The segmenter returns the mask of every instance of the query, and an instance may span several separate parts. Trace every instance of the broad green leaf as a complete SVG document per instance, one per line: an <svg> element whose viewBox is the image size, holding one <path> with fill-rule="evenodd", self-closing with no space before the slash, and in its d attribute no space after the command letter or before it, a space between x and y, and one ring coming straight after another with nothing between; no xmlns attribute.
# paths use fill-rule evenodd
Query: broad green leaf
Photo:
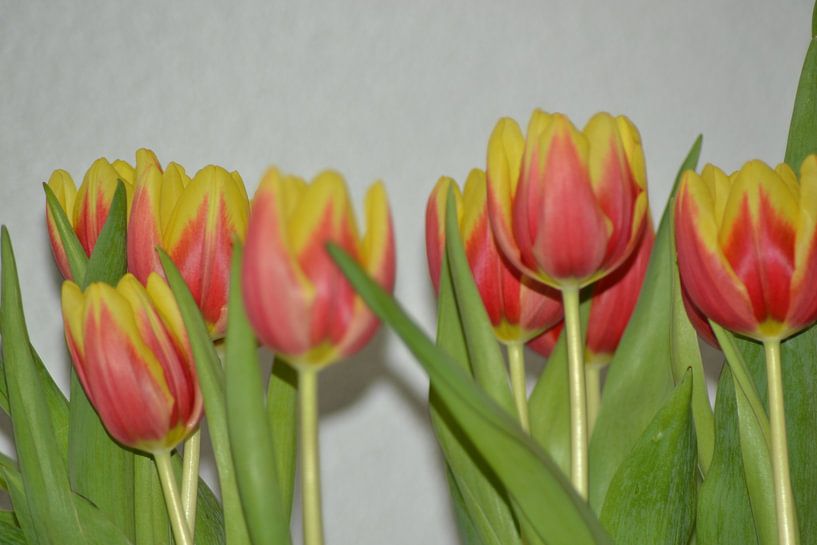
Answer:
<svg viewBox="0 0 817 545"><path fill-rule="evenodd" d="M687 369L691 369L693 374L691 407L694 421L697 440L698 460L702 475L705 477L711 463L714 449L714 417L708 394L706 378L696 331L690 322L683 304L679 272L674 257L672 257L672 309L670 341L670 353L674 380L677 384L686 373ZM675 199L668 202L668 208L672 222ZM675 256L674 235L673 229L671 256Z"/></svg>
<svg viewBox="0 0 817 545"><path fill-rule="evenodd" d="M696 493L696 448L690 408L692 393L693 372L687 371L667 403L656 415L631 452L619 468L611 482L601 514L601 521L617 545L665 544L670 545L687 545L692 534L695 517Z"/></svg>
<svg viewBox="0 0 817 545"><path fill-rule="evenodd" d="M446 200L446 220L445 237L446 255L458 308L469 356L471 371L477 383L502 407L511 415L515 415L516 411L501 350L496 340L488 317L473 278L466 256L457 221L456 203L453 193L453 188L449 188L449 193Z"/></svg>
<svg viewBox="0 0 817 545"><path fill-rule="evenodd" d="M225 385L224 372L200 312L184 280L173 262L164 251L158 250L167 279L178 305L189 337L205 407L219 478L224 514L226 541L232 545L251 543L243 514L236 479L235 470L230 448L225 402Z"/></svg>
<svg viewBox="0 0 817 545"><path fill-rule="evenodd" d="M65 251L72 278L79 283L85 278L88 258L84 249L78 239L69 219L52 190L47 184L42 184L46 195L46 205L55 223L62 244Z"/></svg>
<svg viewBox="0 0 817 545"><path fill-rule="evenodd" d="M812 36L805 58L797 89L790 126L785 156L785 162L798 174L802 162L808 155L817 152L817 89L817 37Z"/></svg>
<svg viewBox="0 0 817 545"><path fill-rule="evenodd" d="M447 353L435 345L388 294L362 270L358 264L340 248L330 244L329 251L348 279L374 312L397 332L429 375L432 384L454 419L461 427L506 489L525 528L535 532L535 537L550 545L577 545L610 543L598 520L545 452L525 434L513 418L484 392L475 383Z"/></svg>
<svg viewBox="0 0 817 545"><path fill-rule="evenodd" d="M9 495L15 514L16 518L27 543L30 545L49 545L44 534L41 538L40 533L45 530L36 524L31 514L23 485L22 478L18 471L7 468L0 469L3 476L3 480L7 483Z"/></svg>
<svg viewBox="0 0 817 545"><path fill-rule="evenodd" d="M809 537L817 535L817 473L814 469L814 452L817 433L817 328L813 327L783 342L781 346L781 356L784 392L784 398L791 481L796 504L798 525L803 543L807 542ZM765 374L765 354L761 344L736 337L735 343L754 378L758 393L765 406L767 396Z"/></svg>
<svg viewBox="0 0 817 545"><path fill-rule="evenodd" d="M610 480L644 431L658 410L665 402L674 386L669 348L670 344L673 300L672 283L672 272L674 265L671 243L672 224L668 208L664 213L658 231L644 282L638 302L611 363L605 384L598 416L590 444L590 504L597 511L601 508ZM702 141L700 135L683 162L676 178L676 187L683 171L696 167Z"/></svg>
<svg viewBox="0 0 817 545"><path fill-rule="evenodd" d="M487 545L481 539L475 524L470 517L464 503L465 501L462 494L450 469L446 466L446 472L447 480L451 494L452 503L461 539L462 545Z"/></svg>
<svg viewBox="0 0 817 545"><path fill-rule="evenodd" d="M198 486L195 534L195 540L197 545L225 545L226 541L224 525L224 517L221 505L213 492L205 482L200 477Z"/></svg>
<svg viewBox="0 0 817 545"><path fill-rule="evenodd" d="M724 365L718 386L715 407L715 446L711 465L699 491L696 526L697 545L715 545L730 544L753 545L758 544L745 478L738 427L738 419L734 385L729 367Z"/></svg>
<svg viewBox="0 0 817 545"><path fill-rule="evenodd" d="M278 481L275 451L270 432L255 338L244 309L241 282L241 259L243 252L240 243L236 242L233 248L228 311L228 328L226 342L225 381L225 398L227 423L233 462L247 529L254 543L277 544L290 544L289 517L285 513Z"/></svg>
<svg viewBox="0 0 817 545"><path fill-rule="evenodd" d="M565 475L570 475L570 413L568 367L566 336L563 330L553 350L548 358L547 363L530 396L529 402L531 435L553 459ZM582 331L586 331L590 307L589 300L584 300L580 307Z"/></svg>
<svg viewBox="0 0 817 545"><path fill-rule="evenodd" d="M0 543L7 545L26 545L27 543L25 536L21 528L10 524L4 521L0 521Z"/></svg>
<svg viewBox="0 0 817 545"><path fill-rule="evenodd" d="M432 425L451 473L449 483L453 497L459 494L472 531L478 533L479 541L487 545L510 545L520 543L519 531L510 506L506 491L458 424L452 417L443 400L432 385L429 394ZM457 303L448 257L444 256L441 266L437 332L437 345L442 349L467 373L472 372L464 329Z"/></svg>
<svg viewBox="0 0 817 545"><path fill-rule="evenodd" d="M73 489L99 507L129 539L134 539L134 497L142 492L134 489L134 454L117 443L109 436L94 409L88 400L76 373L72 370L70 385L71 399L69 412L68 461L69 475ZM119 182L112 200L108 216L87 265L85 275L77 281L83 289L93 282L116 284L126 271L126 234L127 208L125 187Z"/></svg>
<svg viewBox="0 0 817 545"><path fill-rule="evenodd" d="M44 543L82 544L85 538L72 502L72 495L64 460L55 447L56 441L45 395L31 350L24 315L15 260L8 231L2 227L2 308L2 350L9 405L22 483L31 518L35 523L39 540Z"/></svg>
<svg viewBox="0 0 817 545"><path fill-rule="evenodd" d="M291 517L296 466L297 440L297 388L298 380L297 371L280 359L275 358L269 379L267 401L268 422L275 452L275 458L284 514L288 521Z"/></svg>
<svg viewBox="0 0 817 545"><path fill-rule="evenodd" d="M171 529L163 494L156 467L151 455L138 453L134 458L134 483L135 489L141 492L134 497L134 545L171 545L173 541L171 535Z"/></svg>

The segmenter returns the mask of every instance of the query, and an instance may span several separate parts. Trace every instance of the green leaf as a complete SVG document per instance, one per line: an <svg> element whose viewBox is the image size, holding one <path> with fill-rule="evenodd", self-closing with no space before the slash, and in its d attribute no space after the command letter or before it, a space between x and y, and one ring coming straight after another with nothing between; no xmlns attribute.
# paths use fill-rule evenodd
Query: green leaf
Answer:
<svg viewBox="0 0 817 545"><path fill-rule="evenodd" d="M197 503L195 533L195 540L197 545L225 545L226 541L224 525L224 517L221 505L213 492L205 482L200 477L197 492ZM181 466L179 465L179 476L181 473Z"/></svg>
<svg viewBox="0 0 817 545"><path fill-rule="evenodd" d="M671 356L667 348L670 344L673 305L672 276L674 257L672 253L672 225L669 209L664 212L657 234L646 276L638 302L609 368L598 416L589 448L590 466L590 503L596 511L600 509L611 479L674 387L672 372ZM676 180L674 191L684 170L696 168L702 140L699 136L680 168Z"/></svg>
<svg viewBox="0 0 817 545"><path fill-rule="evenodd" d="M275 457L279 486L281 492L283 512L287 519L291 520L296 464L297 440L297 393L298 375L296 370L277 357L273 364L268 386L267 401L268 422L275 451Z"/></svg>
<svg viewBox="0 0 817 545"><path fill-rule="evenodd" d="M219 477L224 513L226 540L231 545L238 545L251 542L243 515L230 446L225 403L224 372L198 307L184 280L173 262L164 251L158 250L167 279L178 305L189 337L203 398Z"/></svg>
<svg viewBox="0 0 817 545"><path fill-rule="evenodd" d="M814 451L817 434L817 329L813 326L807 330L781 343L781 356L784 392L784 401L792 488L795 499L800 536L804 537L817 535L817 474L814 470ZM760 398L765 408L767 396L765 373L765 352L759 343L735 337L735 344L752 376Z"/></svg>
<svg viewBox="0 0 817 545"><path fill-rule="evenodd" d="M134 489L134 454L121 446L109 436L84 391L75 371L72 371L70 382L71 401L69 411L68 462L69 475L73 489L99 507L129 539L134 539L134 497L142 492ZM126 239L127 201L124 185L119 181L110 206L108 216L87 265L85 276L75 278L83 290L92 282L104 282L114 285L126 272Z"/></svg>
<svg viewBox="0 0 817 545"><path fill-rule="evenodd" d="M714 449L714 416L708 395L707 384L697 334L689 319L683 304L680 278L677 264L673 257L672 270L672 310L670 340L670 354L674 381L677 383L685 376L687 369L691 369L693 374L692 387L692 411L697 439L698 459L702 475L705 476L710 466ZM668 202L668 210L672 221L675 202L674 198ZM671 240L672 247L671 256L675 256L674 231Z"/></svg>
<svg viewBox="0 0 817 545"><path fill-rule="evenodd" d="M449 485L456 507L464 510L460 522L464 537L486 545L511 545L520 543L519 532L505 490L451 414L443 400L432 385L429 395L432 425L443 452L449 471ZM437 345L448 354L464 372L469 373L470 367L466 342L447 259L443 258L441 266L437 332ZM471 532L478 537L467 537Z"/></svg>
<svg viewBox="0 0 817 545"><path fill-rule="evenodd" d="M31 350L24 315L15 260L8 231L2 227L2 308L2 350L9 405L22 482L32 520L36 521L37 534L42 542L83 544L84 540L82 529L72 502L72 495L64 460L55 447L56 441L45 395Z"/></svg>
<svg viewBox="0 0 817 545"><path fill-rule="evenodd" d="M38 525L36 525L30 511L28 503L23 486L22 477L18 471L5 467L0 470L7 485L9 494L16 518L27 543L30 545L48 545L44 535L42 538L38 534Z"/></svg>
<svg viewBox="0 0 817 545"><path fill-rule="evenodd" d="M134 487L141 492L134 495L134 545L171 545L173 541L171 535L171 529L163 494L156 467L152 456L139 453L134 456Z"/></svg>
<svg viewBox="0 0 817 545"><path fill-rule="evenodd" d="M329 251L350 282L374 312L397 332L429 375L432 385L444 401L450 412L505 487L525 528L531 529L540 540L551 545L574 545L611 543L599 522L552 461L521 429L513 418L476 385L473 381L447 353L435 345L388 294L361 269L357 263L340 248L330 244Z"/></svg>
<svg viewBox="0 0 817 545"><path fill-rule="evenodd" d="M0 524L0 543L7 545L26 545L27 543L24 533L19 527L9 524L3 520Z"/></svg>
<svg viewBox="0 0 817 545"><path fill-rule="evenodd" d="M228 313L228 328L226 341L225 384L226 413L229 437L236 477L247 528L254 543L277 544L291 544L289 532L289 517L285 515L281 492L279 488L275 455L266 409L255 337L245 312L241 287L241 259L243 252L240 243L236 242L233 247Z"/></svg>
<svg viewBox="0 0 817 545"><path fill-rule="evenodd" d="M453 187L450 187L446 201L446 220L445 236L446 255L458 308L469 356L471 371L478 384L502 407L511 415L515 415L516 411L501 350L497 342L483 303L473 279L467 259L459 230Z"/></svg>
<svg viewBox="0 0 817 545"><path fill-rule="evenodd" d="M569 476L571 447L570 442L570 411L567 344L564 329L546 362L547 363L530 396L529 403L531 435L553 459L564 474ZM586 332L590 308L590 301L586 300L581 303L580 310L582 330Z"/></svg>
<svg viewBox="0 0 817 545"><path fill-rule="evenodd" d="M808 155L817 152L817 100L817 37L813 36L808 48L801 73L796 94L790 126L785 156L785 162L798 174L802 162Z"/></svg>
<svg viewBox="0 0 817 545"><path fill-rule="evenodd" d="M690 409L693 375L688 370L667 403L656 415L625 461L619 468L611 482L602 511L600 520L618 545L660 544L673 545L687 545L694 527L696 496L696 455L695 438Z"/></svg>
<svg viewBox="0 0 817 545"><path fill-rule="evenodd" d="M46 205L54 221L63 247L65 251L72 278L79 283L85 278L88 258L84 249L78 239L69 219L52 190L47 184L42 184L46 195Z"/></svg>
<svg viewBox="0 0 817 545"><path fill-rule="evenodd" d="M465 505L465 501L450 468L446 466L446 472L447 480L451 494L452 503L462 543L462 545L487 545L481 539L475 524L470 517L467 509Z"/></svg>
<svg viewBox="0 0 817 545"><path fill-rule="evenodd" d="M700 488L696 524L697 545L717 545L727 544L757 545L757 538L746 483L737 420L738 422L734 383L728 366L724 366L718 386L715 407L715 447L709 471Z"/></svg>

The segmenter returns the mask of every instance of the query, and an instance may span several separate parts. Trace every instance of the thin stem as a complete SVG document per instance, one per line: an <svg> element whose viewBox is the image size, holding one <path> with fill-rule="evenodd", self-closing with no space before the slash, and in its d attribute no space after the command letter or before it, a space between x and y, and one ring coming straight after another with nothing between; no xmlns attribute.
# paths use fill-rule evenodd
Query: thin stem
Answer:
<svg viewBox="0 0 817 545"><path fill-rule="evenodd" d="M797 545L799 541L796 512L790 479L783 392L780 347L780 341L765 341L764 345L766 357L772 452L773 477L779 541L779 545Z"/></svg>
<svg viewBox="0 0 817 545"><path fill-rule="evenodd" d="M154 459L162 486L167 510L177 545L193 545L193 540L192 535L185 519L178 488L174 475L169 451L153 452Z"/></svg>
<svg viewBox="0 0 817 545"><path fill-rule="evenodd" d="M299 371L300 449L304 540L306 545L323 545L323 529L322 525L320 471L318 433L317 376L318 370L301 367Z"/></svg>
<svg viewBox="0 0 817 545"><path fill-rule="evenodd" d="M529 432L529 413L527 396L526 373L524 355L524 345L521 343L509 343L507 346L510 374L514 399L520 424L524 431Z"/></svg>
<svg viewBox="0 0 817 545"><path fill-rule="evenodd" d="M562 287L562 294L564 306L565 330L567 336L569 388L571 424L571 482L578 493L582 498L587 499L589 487L588 470L588 429L585 370L583 360L583 347L579 306L579 290L576 286Z"/></svg>
<svg viewBox="0 0 817 545"><path fill-rule="evenodd" d="M181 491L182 504L186 519L191 532L191 536L194 536L197 504L197 494L200 460L201 430L197 429L187 440L184 446L183 467Z"/></svg>
<svg viewBox="0 0 817 545"><path fill-rule="evenodd" d="M588 364L586 370L587 403L588 419L588 433L591 437L598 414L601 396L601 372L604 365L596 364Z"/></svg>

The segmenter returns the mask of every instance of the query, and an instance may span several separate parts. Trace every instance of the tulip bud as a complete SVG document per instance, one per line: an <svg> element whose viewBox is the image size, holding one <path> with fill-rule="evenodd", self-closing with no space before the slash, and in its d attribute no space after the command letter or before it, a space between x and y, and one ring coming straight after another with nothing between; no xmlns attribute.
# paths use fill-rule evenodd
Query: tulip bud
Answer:
<svg viewBox="0 0 817 545"><path fill-rule="evenodd" d="M208 166L200 170L191 181L181 166L172 162L164 172L152 151L140 149L137 153L134 199L128 230L128 268L142 282L153 272L163 273L155 248L160 247L169 255L185 280L213 336L220 337L225 333L230 262L233 235L243 240L246 230L249 204L242 180L237 173L229 173L221 167Z"/></svg>
<svg viewBox="0 0 817 545"><path fill-rule="evenodd" d="M524 342L551 326L562 318L562 308L560 294L554 289L522 277L500 254L488 221L485 174L480 170L474 168L469 175L461 195L456 183L452 179L444 177L439 180L429 198L426 213L426 243L429 269L435 290L439 292L439 279L445 243L445 220L446 202L449 188L453 188L457 204L458 222L471 272L497 338L504 343Z"/></svg>
<svg viewBox="0 0 817 545"><path fill-rule="evenodd" d="M118 181L123 181L129 205L132 192L133 169L126 162L117 160L112 164L103 158L95 161L86 173L78 190L69 174L62 170L56 170L49 180L48 184L62 207L86 254L90 256L107 219ZM70 279L71 275L64 247L50 212L46 206L46 217L51 247L59 269L64 277Z"/></svg>
<svg viewBox="0 0 817 545"><path fill-rule="evenodd" d="M632 252L644 229L647 209L646 180L643 155L637 130L627 118L601 113L594 115L580 133L564 115L546 113L536 110L531 118L526 139L513 119L500 119L490 139L488 153L489 214L497 241L504 254L522 273L554 287L580 287L596 281L617 268Z"/></svg>
<svg viewBox="0 0 817 545"><path fill-rule="evenodd" d="M197 427L202 411L202 402L188 339L178 307L168 285L156 273L149 276L146 288L132 275L126 274L115 288L103 283L93 283L83 292L74 282L66 281L62 289L62 307L67 343L76 371L88 397L109 433L123 445L147 452L154 452L172 449Z"/></svg>
<svg viewBox="0 0 817 545"><path fill-rule="evenodd" d="M336 172L323 172L308 184L298 178L282 175L275 169L270 169L263 178L253 200L242 266L242 286L248 317L261 341L295 365L320 367L356 352L372 337L379 323L325 250L327 243L334 242L356 259L367 272L388 291L394 290L395 258L392 223L384 187L379 181L369 189L365 201L366 232L360 236L344 179Z"/></svg>
<svg viewBox="0 0 817 545"><path fill-rule="evenodd" d="M716 167L707 164L700 176L691 170L684 173L678 193L675 210L675 235L681 281L691 303L707 317L724 327L740 334L762 341L778 341L794 334L817 320L817 208L817 156L811 155L802 163L799 183L793 171L783 163L774 170L759 161L749 161L737 172L728 177Z"/></svg>

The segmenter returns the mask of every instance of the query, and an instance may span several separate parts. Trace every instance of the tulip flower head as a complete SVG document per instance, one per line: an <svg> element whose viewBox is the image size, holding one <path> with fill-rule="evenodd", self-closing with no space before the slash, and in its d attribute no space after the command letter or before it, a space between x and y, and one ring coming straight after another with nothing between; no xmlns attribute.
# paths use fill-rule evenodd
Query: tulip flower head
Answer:
<svg viewBox="0 0 817 545"><path fill-rule="evenodd" d="M460 231L473 277L497 338L504 343L524 342L550 327L562 318L562 308L560 295L556 290L523 277L500 253L489 224L487 210L487 191L484 171L475 168L469 175L461 195L457 183L445 176L439 180L429 198L426 213L426 243L429 268L435 290L439 292L439 280L442 261L445 251L445 216L447 195L451 187L456 199Z"/></svg>
<svg viewBox="0 0 817 545"><path fill-rule="evenodd" d="M124 445L147 452L171 450L197 427L202 411L202 402L189 343L180 313L169 287L157 274L150 275L145 288L132 274L126 274L115 287L102 283L93 283L83 292L73 281L65 281L62 290L62 308L67 343L76 371L88 397L111 436Z"/></svg>
<svg viewBox="0 0 817 545"><path fill-rule="evenodd" d="M750 161L729 177L715 166L707 165L699 175L692 171L684 172L675 205L675 236L681 280L692 304L711 320L732 331L762 341L780 341L817 321L817 216L817 156L811 155L802 162L800 180L787 165L782 164L773 169L759 161Z"/></svg>
<svg viewBox="0 0 817 545"><path fill-rule="evenodd" d="M537 110L532 113L525 139L517 123L510 119L500 119L491 136L488 149L489 214L497 242L505 255L522 273L554 287L581 287L597 280L617 268L632 252L645 227L648 204L644 160L638 131L626 117L599 113L592 117L580 133L563 114L550 114Z"/></svg>
<svg viewBox="0 0 817 545"><path fill-rule="evenodd" d="M126 191L129 211L134 177L134 168L120 159L111 163L102 157L94 162L84 176L82 183L78 190L69 173L63 170L57 170L53 172L47 184L53 192L75 232L80 243L85 251L86 255L90 256L107 219L118 181L123 181ZM51 247L58 267L64 278L71 279L71 274L65 250L54 219L46 206L46 218Z"/></svg>
<svg viewBox="0 0 817 545"><path fill-rule="evenodd" d="M143 283L153 271L162 274L162 268L156 250L157 246L167 252L185 280L213 336L221 338L226 328L226 309L233 235L243 240L246 230L249 205L243 182L237 172L229 173L221 167L208 166L200 170L191 181L181 166L171 162L164 172L152 151L140 148L136 157L136 182L132 209L128 229L128 269Z"/></svg>
<svg viewBox="0 0 817 545"><path fill-rule="evenodd" d="M243 259L242 284L245 305L249 319L261 341L296 366L321 367L358 351L374 334L379 322L345 278L326 250L327 243L332 242L343 248L386 290L393 291L395 275L395 256L392 223L384 187L379 181L369 189L364 203L366 232L360 237L345 181L339 174L330 171L321 173L309 184L296 177L283 175L273 168L262 179L253 201Z"/></svg>

